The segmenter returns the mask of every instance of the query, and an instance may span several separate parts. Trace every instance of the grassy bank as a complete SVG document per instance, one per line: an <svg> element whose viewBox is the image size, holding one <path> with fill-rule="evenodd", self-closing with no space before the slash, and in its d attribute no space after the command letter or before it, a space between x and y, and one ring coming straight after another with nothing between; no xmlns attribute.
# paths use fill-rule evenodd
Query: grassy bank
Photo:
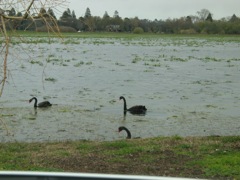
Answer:
<svg viewBox="0 0 240 180"><path fill-rule="evenodd" d="M238 43L240 42L240 36L232 35L208 35L202 34L192 35L170 34L161 34L147 33L139 34L127 33L93 32L59 33L33 32L24 31L16 31L14 32L10 32L9 35L11 38L11 43L14 44L24 43L29 44L35 44L35 45L43 43L54 44L62 43L66 45L71 44L89 43L90 40L94 45L99 45L109 43L115 44L117 40L126 45L132 44L130 43L137 44L143 46L148 46L153 43L157 43L158 45L167 46L175 45L177 46L182 45L186 45L192 47L207 46L207 43L212 42L220 44L233 42Z"/></svg>
<svg viewBox="0 0 240 180"><path fill-rule="evenodd" d="M162 37L171 38L186 37L205 38L209 38L225 40L240 41L240 36L238 35L224 35L220 34L220 35L199 34L169 34L149 33L145 33L139 34L129 33L103 32L71 32L67 33L67 32L62 33L56 32L45 32L25 31L9 31L9 35L11 36L32 37L66 37L87 38L136 38L164 38Z"/></svg>
<svg viewBox="0 0 240 180"><path fill-rule="evenodd" d="M145 139L123 140L119 141L107 142L78 141L74 142L35 143L0 143L0 169L4 170L49 171L78 172L103 173L146 175L169 176L208 178L227 178L231 179L233 178L240 179L240 137L193 137L183 138L177 137L164 137Z"/></svg>

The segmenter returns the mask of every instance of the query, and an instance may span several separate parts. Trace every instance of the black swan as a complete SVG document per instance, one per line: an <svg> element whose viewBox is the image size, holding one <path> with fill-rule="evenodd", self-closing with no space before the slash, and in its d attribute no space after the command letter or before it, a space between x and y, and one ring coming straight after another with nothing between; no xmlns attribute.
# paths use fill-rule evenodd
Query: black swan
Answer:
<svg viewBox="0 0 240 180"><path fill-rule="evenodd" d="M134 106L128 109L127 108L126 99L122 96L121 95L119 99L121 100L122 98L124 102L124 113L126 113L128 111L133 114L145 114L147 110L147 108L145 106L141 105Z"/></svg>
<svg viewBox="0 0 240 180"><path fill-rule="evenodd" d="M118 132L122 132L120 131L125 130L127 132L127 136L126 139L131 139L131 134L129 130L125 127L124 126L120 126L118 129Z"/></svg>
<svg viewBox="0 0 240 180"><path fill-rule="evenodd" d="M52 105L49 101L45 101L40 103L37 105L37 99L38 98L34 97L30 99L29 102L30 103L33 101L31 100L35 100L34 106L35 108L39 107L39 108L52 106Z"/></svg>

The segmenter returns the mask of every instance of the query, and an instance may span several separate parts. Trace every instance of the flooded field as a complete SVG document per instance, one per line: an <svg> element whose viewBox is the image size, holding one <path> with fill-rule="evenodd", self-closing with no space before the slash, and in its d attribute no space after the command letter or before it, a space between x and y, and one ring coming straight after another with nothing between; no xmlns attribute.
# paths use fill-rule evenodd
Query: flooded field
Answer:
<svg viewBox="0 0 240 180"><path fill-rule="evenodd" d="M0 99L1 106L0 111L0 142L17 141L31 142L42 141L83 140L97 140L101 141L123 139L127 136L125 132L117 133L118 126L126 126L131 132L133 137L143 138L161 136L216 136L240 135L240 50L240 39L217 38L191 37L184 36L174 37L160 36L156 38L75 38L66 38L63 42L56 40L49 44L48 39L35 43L33 38L24 43L14 43L11 47L8 68L8 80L4 89L3 95ZM124 117L123 110L123 102L118 100L121 95L126 98L128 107L135 105L145 105L148 109L145 116L139 116L128 113ZM37 97L39 102L47 100L53 104L51 108L39 109L33 109L33 102L29 105L28 100L33 96Z"/></svg>

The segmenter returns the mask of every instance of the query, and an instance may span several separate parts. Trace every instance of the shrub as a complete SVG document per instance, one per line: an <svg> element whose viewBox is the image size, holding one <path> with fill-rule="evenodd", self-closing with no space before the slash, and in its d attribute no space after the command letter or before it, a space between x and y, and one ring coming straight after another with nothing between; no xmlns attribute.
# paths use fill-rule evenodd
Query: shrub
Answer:
<svg viewBox="0 0 240 180"><path fill-rule="evenodd" d="M140 34L144 32L144 30L140 27L136 27L133 31L134 34Z"/></svg>
<svg viewBox="0 0 240 180"><path fill-rule="evenodd" d="M197 32L193 29L192 28L188 29L180 30L180 34L196 34Z"/></svg>

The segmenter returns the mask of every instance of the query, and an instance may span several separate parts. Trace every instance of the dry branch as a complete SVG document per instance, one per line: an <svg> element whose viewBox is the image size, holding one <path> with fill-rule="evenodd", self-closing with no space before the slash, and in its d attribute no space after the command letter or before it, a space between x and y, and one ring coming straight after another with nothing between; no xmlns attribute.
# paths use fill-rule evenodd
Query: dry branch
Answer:
<svg viewBox="0 0 240 180"><path fill-rule="evenodd" d="M4 86L6 82L7 76L7 67L10 39L6 26L7 21L15 21L32 20L34 24L35 19L36 20L42 20L45 24L48 30L48 32L57 32L58 35L60 35L58 26L56 20L52 16L44 14L41 13L41 8L46 8L48 3L50 6L55 8L58 5L62 5L68 1L64 0L37 0L39 1L33 0L4 0L4 2L0 1L0 6L1 4L0 13L0 33L2 34L3 38L2 49L0 50L0 54L4 54L3 57L3 63L2 76L0 80L0 96L1 98L3 92ZM5 13L10 11L10 10L1 8L9 8L16 6L15 7L19 4L21 4L23 8L24 14L22 17L12 16L10 16ZM32 13L29 12L31 11Z"/></svg>
<svg viewBox="0 0 240 180"><path fill-rule="evenodd" d="M1 30L4 36L5 40L5 54L3 62L3 77L1 81L2 87L1 85L0 95L1 97L3 90L7 77L7 60L9 49L9 38L7 34L6 27L5 25L3 16L1 16L2 28Z"/></svg>

